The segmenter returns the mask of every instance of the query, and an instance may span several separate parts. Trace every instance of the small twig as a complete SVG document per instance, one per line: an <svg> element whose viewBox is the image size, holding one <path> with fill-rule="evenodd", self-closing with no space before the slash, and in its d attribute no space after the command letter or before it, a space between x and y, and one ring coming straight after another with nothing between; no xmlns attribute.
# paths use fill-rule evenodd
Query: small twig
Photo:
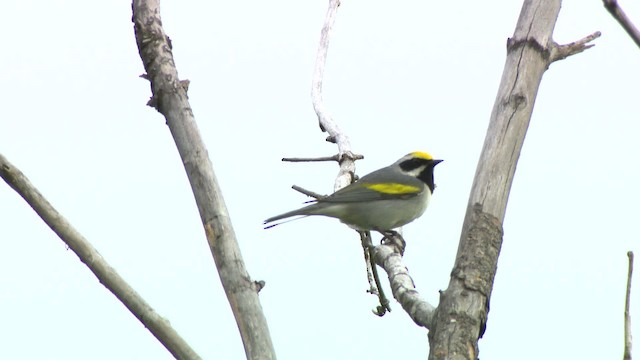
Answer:
<svg viewBox="0 0 640 360"><path fill-rule="evenodd" d="M338 161L338 155L334 155L332 156L321 157L313 158L282 158L283 163L284 162L319 162L334 161Z"/></svg>
<svg viewBox="0 0 640 360"><path fill-rule="evenodd" d="M309 190L308 190L296 185L292 185L292 189L310 197L317 199L325 198L326 196L327 195L322 195Z"/></svg>
<svg viewBox="0 0 640 360"><path fill-rule="evenodd" d="M332 156L330 156L311 158L300 158L296 157L292 158L282 158L283 163L284 162L317 162L338 161L339 163L340 158L338 154ZM364 158L364 156L362 155L357 154L353 154L352 160L359 160Z"/></svg>
<svg viewBox="0 0 640 360"><path fill-rule="evenodd" d="M390 303L385 294L380 281L376 265L371 254L371 251L374 247L372 243L371 233L368 231L359 231L363 248L367 271L367 276L370 288L368 292L377 296L379 300L379 305L372 312L376 315L381 317L387 312L391 312Z"/></svg>
<svg viewBox="0 0 640 360"><path fill-rule="evenodd" d="M369 255L369 258L371 265L376 286L378 290L378 298L380 303L373 312L376 315L380 317L384 315L387 312L391 312L390 303L385 294L381 284L376 265L371 255ZM370 253L371 247L366 251Z"/></svg>
<svg viewBox="0 0 640 360"><path fill-rule="evenodd" d="M551 63L560 60L564 59L570 56L574 55L594 46L594 44L588 44L588 43L601 36L601 32L597 31L577 41L568 44L560 45L554 42L551 50L549 62Z"/></svg>
<svg viewBox="0 0 640 360"><path fill-rule="evenodd" d="M378 296L379 294L375 281L373 277L372 262L370 261L371 255L369 249L372 245L373 246L371 238L370 233L359 231L361 242L363 248L363 252L365 260L367 274L367 278L369 285L369 290L366 291L369 293Z"/></svg>
<svg viewBox="0 0 640 360"><path fill-rule="evenodd" d="M618 4L617 0L602 0L605 7L611 14L620 24L636 44L636 45L640 47L640 32L631 21L626 14Z"/></svg>
<svg viewBox="0 0 640 360"><path fill-rule="evenodd" d="M634 255L632 251L627 252L628 260L628 272L626 292L625 302L624 319L624 351L623 360L632 360L632 339L631 328L630 305L630 300L631 288L633 269L633 265Z"/></svg>

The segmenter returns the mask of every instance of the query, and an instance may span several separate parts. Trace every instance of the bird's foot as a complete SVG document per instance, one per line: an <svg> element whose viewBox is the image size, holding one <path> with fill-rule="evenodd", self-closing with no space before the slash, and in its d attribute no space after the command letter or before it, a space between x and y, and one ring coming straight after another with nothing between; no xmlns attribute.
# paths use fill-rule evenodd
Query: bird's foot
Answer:
<svg viewBox="0 0 640 360"><path fill-rule="evenodd" d="M406 247L406 243L401 234L395 231L391 230L384 231L379 231L383 236L382 241L381 239L381 244L395 247L399 254L402 256Z"/></svg>

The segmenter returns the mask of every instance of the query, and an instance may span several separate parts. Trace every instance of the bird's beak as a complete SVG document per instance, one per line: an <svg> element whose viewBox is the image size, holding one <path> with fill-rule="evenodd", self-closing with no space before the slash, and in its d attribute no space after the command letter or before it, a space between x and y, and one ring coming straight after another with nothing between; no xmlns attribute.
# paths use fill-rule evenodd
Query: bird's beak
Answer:
<svg viewBox="0 0 640 360"><path fill-rule="evenodd" d="M444 161L442 160L432 160L433 166L435 166L440 163Z"/></svg>

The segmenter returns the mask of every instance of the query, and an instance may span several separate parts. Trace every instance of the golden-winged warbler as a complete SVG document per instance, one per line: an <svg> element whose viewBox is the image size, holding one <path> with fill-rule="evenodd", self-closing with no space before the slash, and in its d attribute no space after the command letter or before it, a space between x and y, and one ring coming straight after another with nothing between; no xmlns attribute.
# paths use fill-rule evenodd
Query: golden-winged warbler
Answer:
<svg viewBox="0 0 640 360"><path fill-rule="evenodd" d="M313 204L269 218L264 221L265 225L269 223L294 216L320 215L337 218L342 222L359 231L368 231L373 230L383 233L388 233L393 229L404 225L420 217L425 211L435 187L433 173L434 167L442 161L434 159L430 154L423 152L413 152L403 157L391 165L380 169L364 176L355 182L326 197L311 201ZM264 227L269 229L281 223L276 223Z"/></svg>

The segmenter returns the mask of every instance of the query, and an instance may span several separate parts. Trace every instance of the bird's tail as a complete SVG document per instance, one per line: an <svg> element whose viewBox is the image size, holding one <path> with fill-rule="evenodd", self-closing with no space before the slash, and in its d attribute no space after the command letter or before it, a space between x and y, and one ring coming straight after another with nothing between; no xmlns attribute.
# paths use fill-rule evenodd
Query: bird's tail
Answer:
<svg viewBox="0 0 640 360"><path fill-rule="evenodd" d="M279 219L269 220L271 219L265 220L264 225L265 225L264 229L269 229L281 224L287 223L296 220L301 219L309 215L305 215L298 217L289 219L279 222L267 225L268 223L273 221L277 221Z"/></svg>
<svg viewBox="0 0 640 360"><path fill-rule="evenodd" d="M268 229L284 223L286 223L295 220L300 219L309 215L302 210L306 208L302 208L271 217L265 220L263 223L265 225L264 229ZM294 216L298 216L303 214L303 216L292 219L290 219L272 224L268 224L280 220L289 218Z"/></svg>

